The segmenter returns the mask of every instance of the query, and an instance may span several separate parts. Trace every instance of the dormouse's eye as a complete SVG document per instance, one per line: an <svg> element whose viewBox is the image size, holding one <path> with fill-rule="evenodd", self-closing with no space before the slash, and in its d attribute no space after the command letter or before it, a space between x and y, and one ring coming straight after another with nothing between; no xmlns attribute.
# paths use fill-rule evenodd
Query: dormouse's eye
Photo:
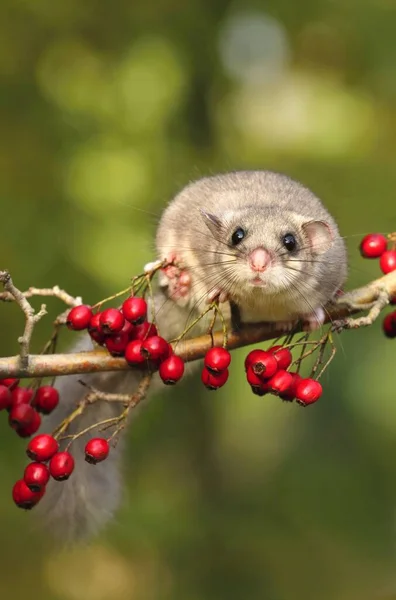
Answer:
<svg viewBox="0 0 396 600"><path fill-rule="evenodd" d="M290 252L291 252L296 249L297 245L296 239L295 238L293 234L289 233L284 236L283 237L282 242L285 248Z"/></svg>
<svg viewBox="0 0 396 600"><path fill-rule="evenodd" d="M240 227L238 227L233 233L231 239L232 245L235 246L239 244L245 237L246 233L244 229Z"/></svg>

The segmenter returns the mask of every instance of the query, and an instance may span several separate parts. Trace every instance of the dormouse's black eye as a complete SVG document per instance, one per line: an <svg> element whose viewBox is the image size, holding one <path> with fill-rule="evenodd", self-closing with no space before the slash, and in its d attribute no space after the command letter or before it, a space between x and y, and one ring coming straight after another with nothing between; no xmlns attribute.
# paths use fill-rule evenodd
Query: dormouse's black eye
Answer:
<svg viewBox="0 0 396 600"><path fill-rule="evenodd" d="M282 242L285 248L290 252L291 252L296 249L297 245L296 239L295 238L293 234L289 233L284 236L283 237Z"/></svg>
<svg viewBox="0 0 396 600"><path fill-rule="evenodd" d="M238 227L233 233L231 239L232 245L235 246L237 245L245 238L246 234L244 229L240 227Z"/></svg>

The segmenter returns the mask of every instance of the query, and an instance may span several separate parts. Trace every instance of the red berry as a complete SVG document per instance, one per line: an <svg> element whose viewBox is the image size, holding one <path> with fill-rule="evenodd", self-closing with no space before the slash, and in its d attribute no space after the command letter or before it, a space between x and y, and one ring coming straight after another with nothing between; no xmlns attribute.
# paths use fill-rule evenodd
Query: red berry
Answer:
<svg viewBox="0 0 396 600"><path fill-rule="evenodd" d="M19 383L20 380L16 378L3 378L5 379L0 379L0 385L3 385L11 390L15 388Z"/></svg>
<svg viewBox="0 0 396 600"><path fill-rule="evenodd" d="M260 358L263 352L264 351L260 349L257 349L250 351L246 357L244 363L245 371L247 371L248 367L254 362L255 362L257 358Z"/></svg>
<svg viewBox="0 0 396 600"><path fill-rule="evenodd" d="M12 407L20 404L29 404L34 396L34 391L30 388L22 387L18 387L14 388L11 393L12 397Z"/></svg>
<svg viewBox="0 0 396 600"><path fill-rule="evenodd" d="M74 469L75 462L73 456L69 452L65 451L63 452L57 452L51 459L49 465L49 470L51 475L55 480L59 481L63 481L68 479L72 473Z"/></svg>
<svg viewBox="0 0 396 600"><path fill-rule="evenodd" d="M57 389L51 386L47 385L38 388L35 395L33 403L37 411L46 414L50 414L57 406L59 402L59 393Z"/></svg>
<svg viewBox="0 0 396 600"><path fill-rule="evenodd" d="M33 417L31 422L27 426L23 427L17 429L16 432L20 437L25 438L29 437L35 433L37 432L40 427L41 423L41 419L40 414L36 411L34 411Z"/></svg>
<svg viewBox="0 0 396 600"><path fill-rule="evenodd" d="M34 461L45 462L52 458L56 452L58 452L59 447L58 443L52 435L46 434L39 434L32 439L29 443L26 451L29 458L30 458Z"/></svg>
<svg viewBox="0 0 396 600"><path fill-rule="evenodd" d="M107 440L103 438L93 438L86 443L85 450L85 459L88 463L95 464L102 461L106 459L108 455L110 450L110 446Z"/></svg>
<svg viewBox="0 0 396 600"><path fill-rule="evenodd" d="M207 369L213 373L217 373L222 371L228 368L230 364L231 360L231 355L229 351L222 347L213 347L207 351L204 360L204 364Z"/></svg>
<svg viewBox="0 0 396 600"><path fill-rule="evenodd" d="M143 298L139 297L130 297L124 301L122 307L122 311L125 318L129 321L134 324L139 324L143 323L146 318L147 314L147 303Z"/></svg>
<svg viewBox="0 0 396 600"><path fill-rule="evenodd" d="M18 429L28 427L33 420L35 411L30 405L24 404L20 404L11 407L9 415L9 425L14 429Z"/></svg>
<svg viewBox="0 0 396 600"><path fill-rule="evenodd" d="M80 305L71 309L67 317L66 323L68 328L72 330L78 331L86 329L90 323L91 319L93 315L91 307L87 305Z"/></svg>
<svg viewBox="0 0 396 600"><path fill-rule="evenodd" d="M155 336L151 336L144 340L141 345L141 353L145 359L150 359L156 361L160 361L168 358L171 352L171 348L168 342L163 338L157 335Z"/></svg>
<svg viewBox="0 0 396 600"><path fill-rule="evenodd" d="M386 337L392 339L396 337L396 311L393 311L393 312L386 315L383 321L382 327Z"/></svg>
<svg viewBox="0 0 396 600"><path fill-rule="evenodd" d="M387 247L387 241L386 237L381 234L377 234L369 234L364 237L360 245L360 252L363 257L368 258L378 258L386 251Z"/></svg>
<svg viewBox="0 0 396 600"><path fill-rule="evenodd" d="M129 365L133 366L140 365L146 362L145 357L141 354L142 340L133 340L127 344L125 351L125 358Z"/></svg>
<svg viewBox="0 0 396 600"><path fill-rule="evenodd" d="M201 375L201 379L206 388L210 390L216 390L225 385L228 379L229 373L228 369L223 370L219 373L212 373L204 367Z"/></svg>
<svg viewBox="0 0 396 600"><path fill-rule="evenodd" d="M114 308L105 309L101 314L99 321L103 332L110 335L112 334L119 333L122 329L125 323L125 319L122 313L118 309Z"/></svg>
<svg viewBox="0 0 396 600"><path fill-rule="evenodd" d="M309 378L303 379L297 384L296 391L296 396L297 402L303 406L314 403L321 397L322 393L322 388L321 384L317 381Z"/></svg>
<svg viewBox="0 0 396 600"><path fill-rule="evenodd" d="M268 352L274 356L278 364L278 368L284 370L288 369L292 362L293 358L291 352L288 348L284 348L280 345L269 348Z"/></svg>
<svg viewBox="0 0 396 600"><path fill-rule="evenodd" d="M123 356L125 352L126 347L129 342L129 338L128 333L121 331L121 332L112 336L107 337L105 341L105 345L107 349L112 356Z"/></svg>
<svg viewBox="0 0 396 600"><path fill-rule="evenodd" d="M264 382L253 370L252 365L249 365L246 373L246 377L249 384L254 394L262 396L270 391L269 385L268 387L268 382Z"/></svg>
<svg viewBox="0 0 396 600"><path fill-rule="evenodd" d="M100 322L101 312L99 312L93 315L88 326L88 332L90 336L94 341L100 345L104 344L106 337L102 329Z"/></svg>
<svg viewBox="0 0 396 600"><path fill-rule="evenodd" d="M159 374L163 382L168 385L172 385L181 379L184 373L184 361L180 357L176 355L172 355L161 363L159 367Z"/></svg>
<svg viewBox="0 0 396 600"><path fill-rule="evenodd" d="M284 370L279 370L266 382L270 387L271 391L276 394L286 393L293 382L293 378L291 374Z"/></svg>
<svg viewBox="0 0 396 600"><path fill-rule="evenodd" d="M45 492L45 488L41 489L39 492L35 492L30 489L29 488L23 479L17 481L13 487L12 494L13 499L16 505L21 508L26 509L32 509L41 499Z"/></svg>
<svg viewBox="0 0 396 600"><path fill-rule="evenodd" d="M246 356L245 365L247 369L250 365L254 372L258 376L263 379L268 379L273 376L276 372L278 368L278 363L274 356L268 352L261 350L254 350Z"/></svg>
<svg viewBox="0 0 396 600"><path fill-rule="evenodd" d="M12 397L10 389L4 385L0 385L0 410L7 409L11 406L12 401Z"/></svg>
<svg viewBox="0 0 396 600"><path fill-rule="evenodd" d="M24 472L24 480L29 489L34 492L38 492L47 485L50 477L50 473L48 467L42 463L36 462L32 462L27 465Z"/></svg>
<svg viewBox="0 0 396 600"><path fill-rule="evenodd" d="M130 323L129 321L125 320L125 322L120 334L127 334L129 340L131 340L134 338L135 326Z"/></svg>
<svg viewBox="0 0 396 600"><path fill-rule="evenodd" d="M145 321L145 322L136 326L132 334L133 338L139 340L144 340L148 338L159 334L158 333L156 326L152 323Z"/></svg>
<svg viewBox="0 0 396 600"><path fill-rule="evenodd" d="M300 373L290 373L292 377L292 382L288 389L285 391L279 394L280 398L283 400L288 401L292 401L295 399L296 389L298 384L302 379L302 377L298 374Z"/></svg>
<svg viewBox="0 0 396 600"><path fill-rule="evenodd" d="M380 258L380 267L383 273L386 274L396 270L396 250L389 250L385 252L384 252Z"/></svg>

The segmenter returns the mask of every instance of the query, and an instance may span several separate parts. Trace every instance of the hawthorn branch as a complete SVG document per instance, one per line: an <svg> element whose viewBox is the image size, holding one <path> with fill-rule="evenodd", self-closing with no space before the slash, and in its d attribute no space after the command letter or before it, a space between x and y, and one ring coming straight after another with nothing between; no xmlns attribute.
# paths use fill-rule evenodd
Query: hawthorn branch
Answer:
<svg viewBox="0 0 396 600"><path fill-rule="evenodd" d="M16 288L8 271L0 271L0 281L4 285L5 293L12 297L19 306L25 315L26 321L23 335L18 338L18 342L20 345L20 354L18 360L20 368L25 372L28 368L29 362L29 347L35 324L47 313L45 304L42 305L38 313L36 313L34 309L28 301L25 294Z"/></svg>
<svg viewBox="0 0 396 600"><path fill-rule="evenodd" d="M132 369L123 358L114 358L101 348L95 351L65 354L30 355L28 367L21 366L20 356L0 358L0 377L39 377L75 374L84 374L111 371L124 371ZM367 310L379 313L379 306L383 307L389 302L389 298L396 297L396 270L340 297L333 305L329 306L327 311L326 322L336 323L343 322L346 328L351 328L353 320L351 315ZM240 330L228 332L227 348L231 350L276 338L285 335L284 331L276 330L276 323L265 323L244 325ZM186 362L202 359L207 351L213 344L221 346L224 340L222 330L191 339L178 341L174 352L181 356ZM364 321L364 325L370 324Z"/></svg>
<svg viewBox="0 0 396 600"><path fill-rule="evenodd" d="M51 288L40 288L32 287L28 288L25 292L20 292L24 298L29 298L37 296L46 297L54 297L64 302L67 306L72 307L82 304L82 297L74 297L69 294L58 286L54 286ZM0 294L0 300L6 302L16 300L15 295L10 291L6 291Z"/></svg>

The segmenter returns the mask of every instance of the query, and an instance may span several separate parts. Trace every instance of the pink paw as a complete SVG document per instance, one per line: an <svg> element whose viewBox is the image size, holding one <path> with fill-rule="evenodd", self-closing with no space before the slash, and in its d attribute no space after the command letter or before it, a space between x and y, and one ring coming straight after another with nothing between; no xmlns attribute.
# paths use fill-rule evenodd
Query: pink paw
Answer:
<svg viewBox="0 0 396 600"><path fill-rule="evenodd" d="M229 298L228 293L221 289L216 287L209 292L207 296L207 297L206 301L208 305L216 300L220 303L228 302Z"/></svg>
<svg viewBox="0 0 396 600"><path fill-rule="evenodd" d="M325 321L325 317L326 317L324 309L322 307L318 307L314 312L308 315L303 317L303 331L310 332L316 331L321 328Z"/></svg>
<svg viewBox="0 0 396 600"><path fill-rule="evenodd" d="M173 263L163 269L161 269L160 282L161 287L168 287L168 296L175 300L183 300L188 301L191 287L191 277L188 271L184 269L182 264L175 253L173 253L167 257L166 262Z"/></svg>

